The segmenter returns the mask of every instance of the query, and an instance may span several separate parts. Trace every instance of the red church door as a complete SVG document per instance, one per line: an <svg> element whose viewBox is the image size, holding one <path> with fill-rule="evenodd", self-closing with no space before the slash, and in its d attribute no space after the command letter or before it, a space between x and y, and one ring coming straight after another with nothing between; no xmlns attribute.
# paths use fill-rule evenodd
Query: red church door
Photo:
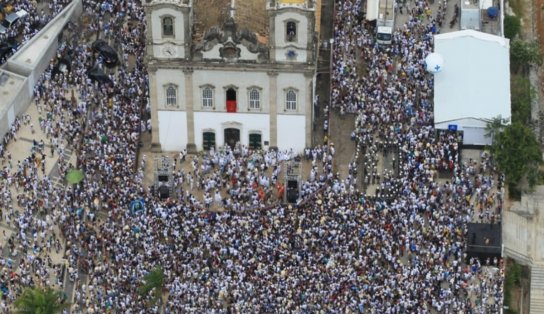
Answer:
<svg viewBox="0 0 544 314"><path fill-rule="evenodd" d="M229 88L226 93L226 104L227 112L236 112L237 110L236 92L233 88Z"/></svg>

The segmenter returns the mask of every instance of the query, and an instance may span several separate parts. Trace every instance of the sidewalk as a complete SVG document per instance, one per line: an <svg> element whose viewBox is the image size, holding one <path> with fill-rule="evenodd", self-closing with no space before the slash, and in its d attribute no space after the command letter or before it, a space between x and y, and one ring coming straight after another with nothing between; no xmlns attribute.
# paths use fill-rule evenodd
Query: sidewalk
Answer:
<svg viewBox="0 0 544 314"><path fill-rule="evenodd" d="M49 144L49 140L41 130L39 124L39 117L45 118L46 112L39 113L36 105L33 101L23 115L19 117L22 120L20 129L16 132L16 140L11 140L5 150L11 154L11 173L15 173L17 169L17 162L30 157L32 153L33 140L39 143L42 139L44 143L45 167L45 175L49 177L53 183L62 184L63 179L58 177L58 169L57 164L59 157L57 151L51 156L51 147ZM64 258L64 240L61 236L61 230L55 223L53 227L53 231L61 244L61 248L57 254L53 246L48 254L44 247L42 251L36 254L32 252L20 252L19 245L16 241L18 253L15 257L9 250L8 239L16 234L17 230L12 218L9 225L5 222L9 211L4 208L2 220L0 223L0 242L3 249L3 258L11 258L13 261L13 269L16 273L22 258L28 255L33 255L40 258L45 261L50 256L53 265L65 265L66 261ZM14 210L19 213L23 210L17 205L17 196L23 194L23 189L21 188L17 191L14 185L9 188L12 194L12 205ZM62 288L57 286L56 273L52 267L48 272L50 276L48 279L52 286L58 288ZM68 162L74 164L76 157L73 153ZM29 116L31 121L27 124L23 123L25 116ZM37 177L41 180L45 177L40 170ZM52 235L48 230L44 239L49 239ZM40 218L48 220L53 218L48 215ZM3 163L2 167L9 167L7 161ZM33 126L34 132L32 132L31 124ZM66 148L67 143L63 142Z"/></svg>

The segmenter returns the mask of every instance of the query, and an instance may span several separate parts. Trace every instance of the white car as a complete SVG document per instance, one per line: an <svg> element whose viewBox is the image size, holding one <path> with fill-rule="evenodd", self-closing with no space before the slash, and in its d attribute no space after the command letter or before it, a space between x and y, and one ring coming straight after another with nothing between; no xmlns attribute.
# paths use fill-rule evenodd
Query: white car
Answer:
<svg viewBox="0 0 544 314"><path fill-rule="evenodd" d="M12 13L11 13L5 17L0 26L0 33L4 33L15 24L18 20L28 16L28 12L24 10L19 10L19 11Z"/></svg>

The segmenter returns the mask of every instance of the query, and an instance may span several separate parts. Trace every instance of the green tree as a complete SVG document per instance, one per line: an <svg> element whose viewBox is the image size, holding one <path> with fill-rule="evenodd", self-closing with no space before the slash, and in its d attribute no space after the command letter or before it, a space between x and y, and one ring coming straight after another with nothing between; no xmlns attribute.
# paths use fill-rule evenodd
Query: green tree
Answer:
<svg viewBox="0 0 544 314"><path fill-rule="evenodd" d="M539 49L538 43L534 42L528 42L517 39L510 42L510 60L511 66L512 71L518 73L523 71L527 71L530 65L541 65L543 61L542 60L542 54Z"/></svg>
<svg viewBox="0 0 544 314"><path fill-rule="evenodd" d="M504 35L511 40L513 40L519 33L521 28L521 24L520 19L516 16L511 15L507 15L504 19Z"/></svg>
<svg viewBox="0 0 544 314"><path fill-rule="evenodd" d="M164 273L162 267L157 266L143 277L143 284L139 287L138 291L141 296L146 297L151 291L152 295L152 304L156 303L160 299L162 295L162 291L164 284Z"/></svg>
<svg viewBox="0 0 544 314"><path fill-rule="evenodd" d="M512 118L512 122L519 122L523 124L529 124L531 120L531 103L534 90L532 90L530 80L526 76L518 75L511 75L511 100Z"/></svg>
<svg viewBox="0 0 544 314"><path fill-rule="evenodd" d="M503 118L499 115L488 122L486 126L486 131L485 135L489 137L493 140L499 132L501 132L504 128L506 125L507 121L508 120Z"/></svg>
<svg viewBox="0 0 544 314"><path fill-rule="evenodd" d="M63 302L64 296L62 292L48 288L42 289L37 287L25 289L21 295L14 301L14 305L16 313L27 314L53 314L60 313L65 309L69 307L69 303Z"/></svg>
<svg viewBox="0 0 544 314"><path fill-rule="evenodd" d="M511 186L518 186L522 179L532 172L539 173L539 167L542 161L542 157L539 144L536 139L531 129L524 125L518 122L514 122L496 135L491 148L493 158L499 170L505 174L506 182ZM528 182L531 187L534 185L534 182Z"/></svg>

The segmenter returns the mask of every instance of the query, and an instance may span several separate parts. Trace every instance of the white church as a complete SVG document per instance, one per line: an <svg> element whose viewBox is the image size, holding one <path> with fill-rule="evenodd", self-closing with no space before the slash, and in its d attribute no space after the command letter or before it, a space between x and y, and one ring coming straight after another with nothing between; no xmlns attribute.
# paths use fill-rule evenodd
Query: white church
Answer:
<svg viewBox="0 0 544 314"><path fill-rule="evenodd" d="M254 148L271 148L300 150L311 145L313 98L317 54L316 15L315 0L147 0L145 6L148 29L146 50L149 79L152 131L152 148L156 151L179 151L186 148L190 152L239 143Z"/></svg>

